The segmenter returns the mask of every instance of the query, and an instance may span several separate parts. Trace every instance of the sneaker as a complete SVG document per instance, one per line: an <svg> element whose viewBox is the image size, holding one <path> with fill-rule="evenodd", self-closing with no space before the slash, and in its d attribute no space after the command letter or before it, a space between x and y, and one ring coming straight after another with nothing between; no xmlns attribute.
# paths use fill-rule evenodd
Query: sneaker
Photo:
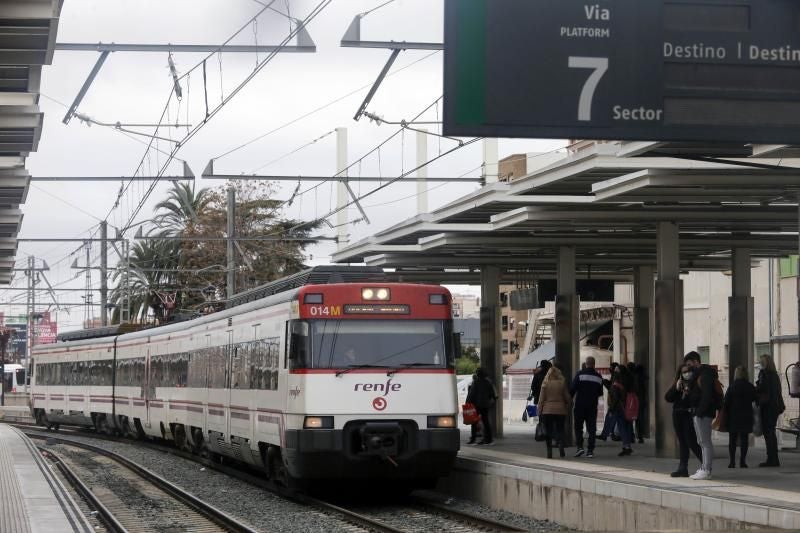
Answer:
<svg viewBox="0 0 800 533"><path fill-rule="evenodd" d="M598 440L605 441L603 442L607 441L607 436L605 436L601 434L597 435L596 434L596 439Z"/></svg>
<svg viewBox="0 0 800 533"><path fill-rule="evenodd" d="M576 458L584 456L586 453L586 451L582 448L578 448L575 454L574 455Z"/></svg>
<svg viewBox="0 0 800 533"><path fill-rule="evenodd" d="M678 469L670 474L670 477L674 478L678 478L689 477L688 471L684 469Z"/></svg>
<svg viewBox="0 0 800 533"><path fill-rule="evenodd" d="M712 478L711 472L710 471L706 471L701 469L702 470L699 470L694 474L690 476L689 477L694 480L708 480Z"/></svg>
<svg viewBox="0 0 800 533"><path fill-rule="evenodd" d="M617 455L621 457L624 456L632 455L633 451L631 448L623 448L621 452Z"/></svg>
<svg viewBox="0 0 800 533"><path fill-rule="evenodd" d="M592 450L588 450L585 456L587 458L593 458L594 456L593 452Z"/></svg>

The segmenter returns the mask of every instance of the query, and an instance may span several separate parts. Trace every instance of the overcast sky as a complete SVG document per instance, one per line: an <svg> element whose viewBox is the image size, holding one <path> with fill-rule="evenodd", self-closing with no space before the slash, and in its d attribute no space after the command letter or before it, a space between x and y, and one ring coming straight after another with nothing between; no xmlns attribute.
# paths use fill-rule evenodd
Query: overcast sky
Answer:
<svg viewBox="0 0 800 533"><path fill-rule="evenodd" d="M373 82L389 55L387 50L341 48L338 43L355 15L379 6L384 0L335 0L307 28L317 46L317 54L281 54L268 65L177 153L199 175L209 160ZM58 42L221 44L264 7L254 0L65 0L58 32ZM60 122L97 57L95 52L56 52L52 66L44 67L40 104L46 118L39 150L28 159L28 168L33 176L131 176L145 154L144 137L136 139L96 125L90 127L75 119L67 126ZM265 167L270 162L340 127L349 128L349 160L356 160L394 132L397 127L351 120L368 89L364 89L333 105L216 161L217 173L241 173L329 175L335 172L335 135L331 135L285 159ZM137 182L122 199L119 209L112 210L121 182L100 184L35 182L30 186L20 237L87 237L108 214L111 225L123 226L150 184ZM166 53L114 53L109 58L80 107L80 112L102 123L157 123L172 88ZM387 78L368 109L390 120L410 119L442 95L442 53L406 50L396 62L393 71L415 64ZM442 41L442 0L397 0L362 19L362 40ZM416 214L415 184L395 184L363 200L372 223L350 226L351 243ZM85 264L85 250L72 257L78 243L21 243L17 260L21 267L30 253L49 262L48 280L63 287L84 288L85 276L69 268L75 257ZM416 135L410 132L396 138L352 170L350 176L381 174L389 179L414 166ZM221 64L216 55L207 62L208 92L212 109L219 102L220 82L225 95L249 74L258 60L254 54L224 54ZM429 176L479 176L482 157L480 142L429 165ZM288 35L288 19L267 12L233 41L242 44L277 44ZM310 220L335 208L335 185L327 183L296 199L285 215ZM202 77L199 68L182 85L184 96L179 108L171 107L170 121L198 123L203 117ZM478 188L475 183L431 184L430 204L431 210ZM500 154L549 151L564 145L563 141L500 140ZM272 6L303 19L319 0L277 0ZM85 315L83 306L57 314L61 330L79 328ZM309 249L312 264L326 264L335 245L326 242ZM174 60L181 75L203 60L203 54L177 54ZM20 308L3 307L6 315L24 312L24 292L2 291L1 301L22 301ZM137 220L152 216L152 205L161 198L168 184L159 184ZM455 145L452 141L430 137L430 157ZM82 302L80 291L58 293L62 302ZM277 197L290 198L297 183L284 182ZM376 184L353 185L357 193L364 194ZM425 115L426 120L436 120L440 105ZM222 183L199 180L198 187L214 186ZM20 275L11 286L25 287L24 277ZM178 128L171 135L182 138L187 129ZM99 286L97 271L93 271L93 286ZM167 175L179 172L179 166L173 165ZM99 249L95 245L90 254L96 259ZM303 183L301 191L315 184ZM351 209L350 220L359 216Z"/></svg>

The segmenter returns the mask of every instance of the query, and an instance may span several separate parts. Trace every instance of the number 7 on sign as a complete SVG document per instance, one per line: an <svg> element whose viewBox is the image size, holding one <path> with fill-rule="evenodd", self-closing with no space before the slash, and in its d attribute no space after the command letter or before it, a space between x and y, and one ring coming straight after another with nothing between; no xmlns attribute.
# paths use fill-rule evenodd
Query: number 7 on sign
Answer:
<svg viewBox="0 0 800 533"><path fill-rule="evenodd" d="M581 92L579 100L578 113L578 121L591 121L591 111L594 95L599 82L607 71L609 66L609 59L598 57L584 57L570 56L568 59L568 68L592 69L593 71L585 83Z"/></svg>

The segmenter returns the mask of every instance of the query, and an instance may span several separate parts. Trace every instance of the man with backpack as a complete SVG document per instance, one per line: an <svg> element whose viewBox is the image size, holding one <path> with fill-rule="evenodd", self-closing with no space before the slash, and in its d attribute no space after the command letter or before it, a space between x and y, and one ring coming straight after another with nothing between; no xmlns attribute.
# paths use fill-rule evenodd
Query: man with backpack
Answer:
<svg viewBox="0 0 800 533"><path fill-rule="evenodd" d="M570 387L570 392L574 398L573 416L574 422L575 439L577 450L574 457L583 457L592 458L595 446L597 422L598 399L603 393L603 379L595 369L595 358L590 356L586 358L584 368L576 374ZM584 423L589 433L587 451L583 447L583 443Z"/></svg>
<svg viewBox="0 0 800 533"><path fill-rule="evenodd" d="M713 456L712 431L712 423L716 415L717 410L721 409L723 400L722 387L718 377L718 372L712 367L701 362L700 354L692 350L684 356L684 363L695 371L695 385L692 390L689 403L693 416L693 421L698 441L702 451L702 464L696 473L689 477L695 480L706 480L711 478Z"/></svg>

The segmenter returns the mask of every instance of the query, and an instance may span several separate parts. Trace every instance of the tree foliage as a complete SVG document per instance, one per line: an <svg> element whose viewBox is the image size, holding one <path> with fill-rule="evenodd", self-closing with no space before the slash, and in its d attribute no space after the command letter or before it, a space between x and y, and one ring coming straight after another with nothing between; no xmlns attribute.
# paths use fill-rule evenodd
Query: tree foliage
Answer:
<svg viewBox="0 0 800 533"><path fill-rule="evenodd" d="M190 311L202 306L209 299L223 299L226 293L227 273L227 228L228 186L196 190L191 184L175 183L164 199L156 205L155 214L147 226L148 240L137 241L130 251L131 320L143 321L152 318L163 320L164 308L157 294L176 293L176 311ZM308 240L319 225L283 218L281 201L273 199L274 187L272 183L241 180L232 184L236 199L234 226L235 246L235 292L239 292L305 269L305 248L313 242ZM124 263L113 273L116 286L111 295L111 301L121 307L123 300Z"/></svg>

